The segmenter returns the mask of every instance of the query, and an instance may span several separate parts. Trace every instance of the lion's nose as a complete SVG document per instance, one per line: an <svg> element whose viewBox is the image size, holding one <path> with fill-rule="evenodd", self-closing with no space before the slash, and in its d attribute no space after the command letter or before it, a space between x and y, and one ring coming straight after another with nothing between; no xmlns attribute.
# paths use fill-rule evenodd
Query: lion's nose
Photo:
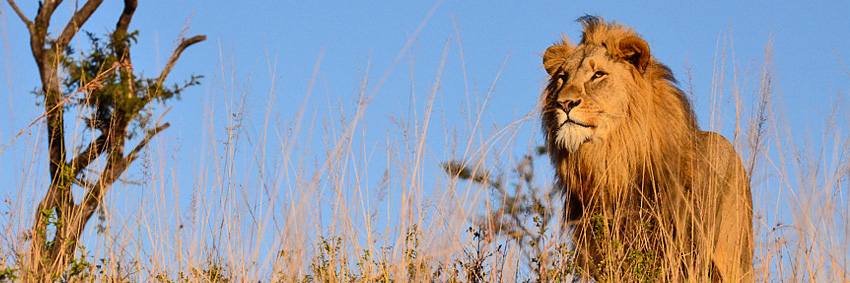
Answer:
<svg viewBox="0 0 850 283"><path fill-rule="evenodd" d="M561 108L562 108L568 115L571 110L576 107L581 103L581 99L577 99L579 100L568 100L560 101L558 102Z"/></svg>

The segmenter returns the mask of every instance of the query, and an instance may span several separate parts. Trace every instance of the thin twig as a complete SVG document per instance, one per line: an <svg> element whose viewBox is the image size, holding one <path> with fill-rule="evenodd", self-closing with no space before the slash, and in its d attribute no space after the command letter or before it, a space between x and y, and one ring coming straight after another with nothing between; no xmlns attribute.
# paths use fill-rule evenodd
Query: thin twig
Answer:
<svg viewBox="0 0 850 283"><path fill-rule="evenodd" d="M834 46L833 48L835 53L838 60L842 67L844 72L850 77L850 70L848 70L847 66L842 58L841 54Z"/></svg>
<svg viewBox="0 0 850 283"><path fill-rule="evenodd" d="M21 19L24 22L28 29L31 29L33 25L32 21L31 21L26 17L13 0L7 0L7 1L16 13Z"/></svg>
<svg viewBox="0 0 850 283"><path fill-rule="evenodd" d="M168 128L171 125L167 122L163 124L148 132L146 136L125 158L125 167L134 161L137 157L136 155L141 151L154 136Z"/></svg>
<svg viewBox="0 0 850 283"><path fill-rule="evenodd" d="M173 68L182 52L188 47L196 43L206 40L206 35L199 35L186 39L182 39L179 45L175 49L172 53L171 56L167 62L165 67L162 71L157 81L157 88L161 87L162 84L165 80ZM148 95L149 98L153 98L153 95L149 94Z"/></svg>

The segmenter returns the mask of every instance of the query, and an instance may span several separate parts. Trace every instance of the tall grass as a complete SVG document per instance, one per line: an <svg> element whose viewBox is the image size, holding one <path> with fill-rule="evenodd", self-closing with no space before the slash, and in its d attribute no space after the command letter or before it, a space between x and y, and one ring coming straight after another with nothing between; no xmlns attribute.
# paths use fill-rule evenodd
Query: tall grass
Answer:
<svg viewBox="0 0 850 283"><path fill-rule="evenodd" d="M482 94L468 85L463 89L442 90L443 69L455 42L461 42L459 36L447 42L431 84L425 87L411 85L405 110L390 115L369 106L377 100L391 98L375 96L396 62L375 79L370 65L365 67L357 93L321 93L322 55L318 57L307 93L294 94L281 91L275 83L277 60L269 58L270 88L264 108L248 104L248 96L258 97L237 74L227 55L221 55L219 70L207 83L209 91L196 101L204 105L202 136L188 138L176 129L152 142L136 172L129 175L107 196L98 223L90 223L84 245L64 279L69 282L513 282L573 279L568 238L556 224L558 217L526 223L533 241L497 237L498 227L479 226L474 220L504 206L504 196L492 194L490 183L464 180L459 174L445 175L439 163L450 160L461 160L471 176L481 176L505 187L526 177L513 167L532 156L541 138L525 133L538 131L537 110L529 109L509 125L485 124L494 87L502 79L497 75ZM841 95L825 121L821 145L800 144L777 106L770 46L753 76L741 74L739 68L749 68L725 57L725 42L719 55L711 94L711 118L705 127L722 133L734 142L751 175L755 209L756 279L773 282L848 282L847 232L850 213L850 166L846 106ZM31 138L18 140L27 144L18 191L3 200L0 279L14 282L22 261L35 202L45 184L35 159L45 156L38 137L43 125L28 130ZM544 193L551 181L548 162L533 162L535 174L523 188L557 210L559 201ZM464 119L458 121L445 118L456 108L440 104L444 92L463 93ZM385 128L373 129L372 123L383 118L390 121ZM733 67L731 84L725 81L728 61ZM461 64L465 66L462 45L457 44ZM395 62L410 52L407 46L397 56ZM192 156L194 160L176 160L181 156ZM417 69L410 63L411 78ZM538 99L531 92L526 99Z"/></svg>

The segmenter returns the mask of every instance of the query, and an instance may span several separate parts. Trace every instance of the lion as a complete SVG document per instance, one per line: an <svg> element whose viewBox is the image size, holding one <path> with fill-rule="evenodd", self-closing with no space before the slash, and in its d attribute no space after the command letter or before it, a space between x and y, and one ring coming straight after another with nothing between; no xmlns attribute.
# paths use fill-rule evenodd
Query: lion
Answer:
<svg viewBox="0 0 850 283"><path fill-rule="evenodd" d="M717 133L700 130L688 97L679 89L671 70L653 57L646 41L630 28L595 16L585 16L578 19L584 28L580 44L573 46L566 37L546 50L543 56L543 65L550 77L541 98L541 121L549 156L556 172L555 185L565 198L563 220L571 228L576 267L582 276L589 276L599 282L751 282L753 275L752 199L748 177L740 158L729 141Z"/></svg>

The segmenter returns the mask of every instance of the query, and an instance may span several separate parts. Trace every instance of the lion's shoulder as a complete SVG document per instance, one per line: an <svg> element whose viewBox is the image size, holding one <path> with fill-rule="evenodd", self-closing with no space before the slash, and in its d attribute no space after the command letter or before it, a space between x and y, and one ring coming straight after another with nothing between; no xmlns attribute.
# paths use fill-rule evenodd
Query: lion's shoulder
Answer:
<svg viewBox="0 0 850 283"><path fill-rule="evenodd" d="M702 159L710 163L715 163L718 161L724 161L737 160L740 164L740 159L738 156L734 147L730 141L718 133L710 131L699 131L697 135L697 145L695 149L697 154L702 157Z"/></svg>
<svg viewBox="0 0 850 283"><path fill-rule="evenodd" d="M731 142L720 134L709 131L699 131L693 159L697 164L694 178L696 187L713 190L720 189L727 193L731 193L727 189L734 189L740 191L734 193L740 193L748 190L749 184L749 179L742 161L736 150Z"/></svg>

